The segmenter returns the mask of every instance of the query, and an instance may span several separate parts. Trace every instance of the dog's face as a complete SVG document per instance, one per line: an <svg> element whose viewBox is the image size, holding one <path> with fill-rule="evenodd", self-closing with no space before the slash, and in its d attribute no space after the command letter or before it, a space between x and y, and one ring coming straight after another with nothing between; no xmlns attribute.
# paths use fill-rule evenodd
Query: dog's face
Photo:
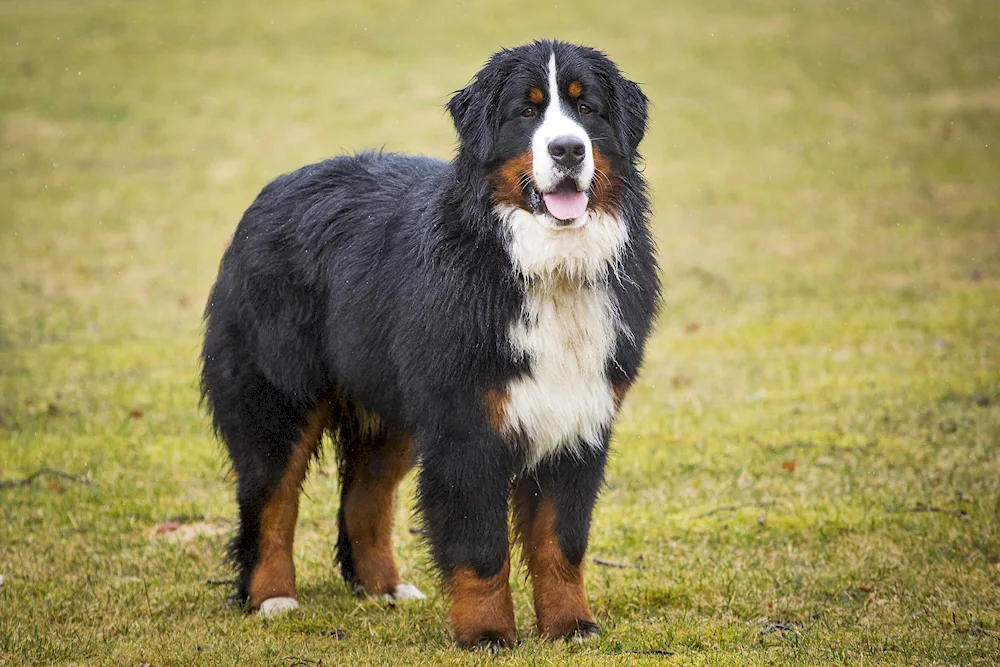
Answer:
<svg viewBox="0 0 1000 667"><path fill-rule="evenodd" d="M646 98L636 84L625 79L607 57L595 50L559 42L543 41L499 52L490 59L471 84L455 95L448 105L460 137L461 151L485 167L494 205L528 211L541 224L552 229L576 229L586 224L594 211L616 215L623 171L632 168L638 156L637 149L646 127Z"/></svg>

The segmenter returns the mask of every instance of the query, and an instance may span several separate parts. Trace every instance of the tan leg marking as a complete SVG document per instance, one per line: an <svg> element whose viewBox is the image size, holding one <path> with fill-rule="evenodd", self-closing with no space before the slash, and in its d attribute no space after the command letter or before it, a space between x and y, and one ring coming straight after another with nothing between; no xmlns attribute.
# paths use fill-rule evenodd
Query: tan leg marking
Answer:
<svg viewBox="0 0 1000 667"><path fill-rule="evenodd" d="M326 409L319 409L312 415L299 440L294 446L284 476L264 507L260 524L258 562L252 574L249 589L251 606L258 607L266 600L277 597L297 598L293 557L293 546L301 487L307 472L309 463L319 443L327 416Z"/></svg>
<svg viewBox="0 0 1000 667"><path fill-rule="evenodd" d="M507 417L507 410L510 400L510 396L509 391L505 388L500 389L491 389L486 392L483 402L488 425L496 432L502 434L507 432L509 428Z"/></svg>
<svg viewBox="0 0 1000 667"><path fill-rule="evenodd" d="M448 588L452 603L449 615L457 644L464 648L476 648L480 639L498 640L510 647L516 644L516 635L513 605L509 583L510 565L509 556L498 575L484 579L477 577L474 571L467 568L459 568L449 579Z"/></svg>
<svg viewBox="0 0 1000 667"><path fill-rule="evenodd" d="M551 501L543 499L533 517L519 516L519 533L533 589L533 595L539 635L551 639L558 639L572 635L578 631L580 620L593 623L594 619L585 595L582 563L575 566L568 562L562 552L555 530L555 507Z"/></svg>
<svg viewBox="0 0 1000 667"><path fill-rule="evenodd" d="M390 434L383 450L358 461L345 504L345 520L356 576L369 595L392 594L401 582L392 549L392 533L396 491L398 485L413 464L413 441L406 434Z"/></svg>

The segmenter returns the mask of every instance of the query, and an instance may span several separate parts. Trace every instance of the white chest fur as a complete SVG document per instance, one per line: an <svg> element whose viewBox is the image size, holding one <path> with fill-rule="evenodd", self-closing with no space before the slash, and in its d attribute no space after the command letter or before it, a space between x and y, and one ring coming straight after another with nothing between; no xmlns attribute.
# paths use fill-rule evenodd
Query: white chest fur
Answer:
<svg viewBox="0 0 1000 667"><path fill-rule="evenodd" d="M524 355L530 362L530 373L510 383L507 388L506 426L528 437L527 465L532 467L545 457L566 448L599 447L602 442L602 431L609 426L615 412L614 397L606 375L607 364L613 353L619 325L611 295L605 286L562 285L529 286L522 319L512 325L509 334L514 355Z"/></svg>
<svg viewBox="0 0 1000 667"><path fill-rule="evenodd" d="M530 372L507 385L502 415L503 429L525 435L528 441L527 464L530 468L546 457L565 449L602 446L602 432L610 425L615 413L615 399L605 371L614 354L618 332L625 331L608 281L616 278L618 260L628 241L627 227L621 220L602 212L588 211L587 218L571 229L554 229L546 220L517 208L502 206L496 212L510 232L509 252L514 269L525 279L525 298L521 315L507 331L513 355L529 360Z"/></svg>
<svg viewBox="0 0 1000 667"><path fill-rule="evenodd" d="M595 282L605 280L615 268L628 241L627 226L616 217L599 211L588 210L585 219L578 221L573 228L564 229L554 228L546 215L538 216L518 208L505 205L497 207L496 212L501 221L506 225L510 235L509 251L515 270L526 278L547 280L553 278Z"/></svg>

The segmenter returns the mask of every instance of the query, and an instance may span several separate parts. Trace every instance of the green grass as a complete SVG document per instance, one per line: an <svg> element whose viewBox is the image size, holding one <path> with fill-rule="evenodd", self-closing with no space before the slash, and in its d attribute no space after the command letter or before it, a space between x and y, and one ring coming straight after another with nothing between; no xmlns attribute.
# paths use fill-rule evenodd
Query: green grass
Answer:
<svg viewBox="0 0 1000 667"><path fill-rule="evenodd" d="M667 300L644 372L619 424L606 490L596 512L589 555L644 566L645 570L588 566L588 592L605 634L582 647L552 646L536 639L523 570L513 578L521 643L500 664L997 664L1000 660L1000 35L1000 14L992 0L943 2L635 1L456 7L454 2L155 3L39 2L0 3L0 479L20 478L45 465L84 475L90 485L47 477L0 492L0 664L98 665L476 663L485 659L451 648L443 598L396 609L351 597L332 566L337 488L330 467L308 482L296 550L303 609L271 624L226 610L222 554L234 507L223 456L198 405L196 380L201 308L223 249L243 209L272 176L339 151L376 147L447 156L455 142L442 104L496 47L551 35L606 49L652 98L651 130L644 144ZM412 481L398 509L397 541L406 578L436 592L426 551L411 533ZM177 535L155 536L156 526L179 515L189 524Z"/></svg>

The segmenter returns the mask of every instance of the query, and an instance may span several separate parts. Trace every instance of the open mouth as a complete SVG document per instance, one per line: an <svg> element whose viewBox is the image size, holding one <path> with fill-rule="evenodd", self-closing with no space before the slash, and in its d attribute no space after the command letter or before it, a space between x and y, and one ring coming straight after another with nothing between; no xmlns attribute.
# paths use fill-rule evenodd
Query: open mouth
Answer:
<svg viewBox="0 0 1000 667"><path fill-rule="evenodd" d="M567 178L561 181L552 191L543 193L532 184L530 188L529 197L530 204L536 213L548 213L556 222L560 226L568 226L585 214L589 203L589 192L580 192L574 179Z"/></svg>

